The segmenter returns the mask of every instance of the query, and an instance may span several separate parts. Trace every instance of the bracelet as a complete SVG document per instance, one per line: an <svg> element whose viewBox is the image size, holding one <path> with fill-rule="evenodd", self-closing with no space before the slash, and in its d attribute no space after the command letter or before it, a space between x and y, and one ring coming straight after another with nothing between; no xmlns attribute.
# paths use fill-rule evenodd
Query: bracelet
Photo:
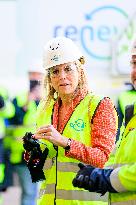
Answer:
<svg viewBox="0 0 136 205"><path fill-rule="evenodd" d="M71 140L69 137L66 147L64 148L67 152L68 151L70 150Z"/></svg>

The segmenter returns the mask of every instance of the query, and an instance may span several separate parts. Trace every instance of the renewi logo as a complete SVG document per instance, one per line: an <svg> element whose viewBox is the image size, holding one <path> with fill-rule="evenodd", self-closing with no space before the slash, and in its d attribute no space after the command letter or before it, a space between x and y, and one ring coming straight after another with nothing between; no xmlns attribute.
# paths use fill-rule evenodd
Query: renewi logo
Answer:
<svg viewBox="0 0 136 205"><path fill-rule="evenodd" d="M61 35L68 37L75 41L80 41L80 43L85 52L92 58L94 58L98 60L110 60L111 58L109 48L110 40L111 40L113 36L119 36L121 32L128 23L129 19L129 17L127 13L122 9L116 6L110 5L104 5L106 6L101 6L96 8L87 14L84 15L84 20L80 27L76 25L64 25L66 26L59 25L55 25L53 33L54 37ZM124 35L127 40L131 40L133 36L134 32L134 27L132 22L129 27L129 29L126 29ZM119 55L123 54L122 53L127 51L126 47L128 47L124 44L123 44L120 50ZM76 18L75 15L74 18ZM78 21L79 23L79 18Z"/></svg>

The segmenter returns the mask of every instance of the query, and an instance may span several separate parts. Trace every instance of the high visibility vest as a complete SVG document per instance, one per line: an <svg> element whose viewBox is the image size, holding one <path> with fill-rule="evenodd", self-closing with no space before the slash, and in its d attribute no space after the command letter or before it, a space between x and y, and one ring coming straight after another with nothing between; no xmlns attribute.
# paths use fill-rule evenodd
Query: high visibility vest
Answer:
<svg viewBox="0 0 136 205"><path fill-rule="evenodd" d="M4 188L5 178L5 165L4 152L3 143L3 139L0 139L0 191Z"/></svg>
<svg viewBox="0 0 136 205"><path fill-rule="evenodd" d="M0 163L0 184L2 184L4 180L5 172L5 165L2 163Z"/></svg>
<svg viewBox="0 0 136 205"><path fill-rule="evenodd" d="M23 146L23 142L22 137L24 136L26 132L30 132L34 133L36 129L36 113L37 107L35 102L34 101L30 101L27 106L27 110L24 116L23 120L23 124L18 126L11 125L7 127L7 141L11 142L10 143L11 154L10 155L10 161L12 164L16 164L22 162L22 157L24 150ZM17 102L19 106L23 106L25 102L26 96L20 95L22 96L18 96L17 101ZM5 144L7 144L6 142Z"/></svg>
<svg viewBox="0 0 136 205"><path fill-rule="evenodd" d="M5 104L4 109L3 107L0 111L0 138L4 138L3 137L5 134L5 123L4 118L9 118L13 117L13 116L15 112L15 110L13 104L10 102L5 102Z"/></svg>
<svg viewBox="0 0 136 205"><path fill-rule="evenodd" d="M109 198L110 202L110 204L115 205L132 205L136 204L136 150L136 105L135 103L133 115L128 123L124 129L124 131L120 139L119 145L116 152L115 157L115 161L113 167L113 168L117 168L112 173L110 179L111 177L111 183L113 186L119 193L110 194Z"/></svg>
<svg viewBox="0 0 136 205"><path fill-rule="evenodd" d="M124 116L125 116L125 107L128 105L133 104L136 100L136 90L129 90L131 91L127 90L129 91L125 91L120 94L119 99L118 99L121 110Z"/></svg>
<svg viewBox="0 0 136 205"><path fill-rule="evenodd" d="M5 118L9 117L9 118L13 116L15 112L14 106L13 105L8 99L7 90L1 87L0 88L0 95L3 97L4 101L5 104L3 108L0 109L0 191L2 187L3 189L4 178L5 180L5 164L4 155L3 144L3 140L5 136L5 130L6 132L5 123Z"/></svg>
<svg viewBox="0 0 136 205"><path fill-rule="evenodd" d="M46 178L46 180L41 183L40 192L39 194L38 205L46 205L44 204L53 205L81 205L79 204L86 205L93 205L97 204L98 205L105 204L100 196L95 193L91 193L83 189L75 188L72 184L72 180L75 176L78 170L79 170L78 165L79 161L71 158L65 157L65 151L62 147L58 147L58 152L54 149L52 143L46 141L47 146L49 150L49 154L44 166L44 170ZM79 141L87 146L91 146L91 140L90 138L91 134L91 130L90 126L91 120L96 108L101 101L101 97L95 96L87 95L80 103L75 109L73 113L65 127L62 135L66 137L70 137L75 140ZM48 124L52 124L52 117L53 111L54 101L52 101L49 106L44 109L44 105L41 104L37 113L37 127Z"/></svg>
<svg viewBox="0 0 136 205"><path fill-rule="evenodd" d="M7 90L1 87L0 90L0 94L3 98L5 103L5 106L4 107L0 109L0 138L3 138L5 134L5 123L4 118L10 118L14 116L15 110L13 105L8 99Z"/></svg>

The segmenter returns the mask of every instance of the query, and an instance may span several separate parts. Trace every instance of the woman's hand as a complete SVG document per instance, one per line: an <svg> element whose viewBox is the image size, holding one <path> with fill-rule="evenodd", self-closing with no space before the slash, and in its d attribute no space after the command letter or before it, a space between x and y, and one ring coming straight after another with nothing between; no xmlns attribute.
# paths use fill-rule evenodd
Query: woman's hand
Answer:
<svg viewBox="0 0 136 205"><path fill-rule="evenodd" d="M57 146L60 146L64 148L66 147L68 142L68 138L65 137L60 134L53 126L54 125L46 125L41 127L40 127L33 136L33 138L38 139L43 139L47 140Z"/></svg>

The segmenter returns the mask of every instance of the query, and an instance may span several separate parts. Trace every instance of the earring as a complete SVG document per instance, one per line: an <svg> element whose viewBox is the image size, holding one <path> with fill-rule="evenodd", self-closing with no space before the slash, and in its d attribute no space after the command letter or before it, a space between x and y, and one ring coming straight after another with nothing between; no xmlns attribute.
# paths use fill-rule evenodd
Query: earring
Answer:
<svg viewBox="0 0 136 205"><path fill-rule="evenodd" d="M58 94L57 90L54 94L54 99L57 99L58 98Z"/></svg>

